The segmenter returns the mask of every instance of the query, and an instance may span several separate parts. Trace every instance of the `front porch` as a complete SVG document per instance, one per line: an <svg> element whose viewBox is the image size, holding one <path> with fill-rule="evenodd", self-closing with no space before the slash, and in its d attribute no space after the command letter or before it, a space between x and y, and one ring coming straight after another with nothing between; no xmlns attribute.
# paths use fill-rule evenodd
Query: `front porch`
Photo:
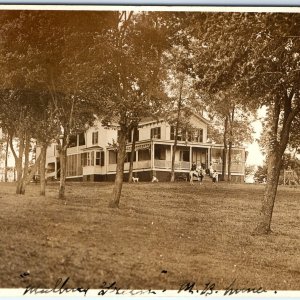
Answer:
<svg viewBox="0 0 300 300"><path fill-rule="evenodd" d="M179 172L188 173L191 169L192 163L196 163L197 166L200 166L204 169L208 169L212 165L213 169L220 173L222 172L222 153L223 149L221 145L190 143L179 141L175 153L175 172ZM158 171L171 172L172 157L174 149L173 141L149 140L147 141L136 143L133 165L133 172L140 172L150 170L154 172ZM237 175L244 176L245 168L245 152L244 148L234 148L232 151L232 156L231 171L232 175ZM112 149L108 149L108 157L107 172L112 174L116 172L117 152ZM124 171L128 173L130 162L129 164L132 145L128 144L127 149L124 167ZM228 165L226 165L226 170L228 170Z"/></svg>
<svg viewBox="0 0 300 300"><path fill-rule="evenodd" d="M136 144L133 164L133 171L138 172L148 170L157 171L161 170L170 172L171 169L172 159L174 148L173 142L148 140L150 141L138 143ZM209 146L193 145L192 144L186 145L186 142L178 142L175 154L175 172L189 172L193 162L205 169L207 169L209 164ZM115 173L117 164L117 152L113 149L108 149L108 156L107 173ZM127 149L124 167L124 171L128 172L129 170L131 150L131 143L127 148Z"/></svg>

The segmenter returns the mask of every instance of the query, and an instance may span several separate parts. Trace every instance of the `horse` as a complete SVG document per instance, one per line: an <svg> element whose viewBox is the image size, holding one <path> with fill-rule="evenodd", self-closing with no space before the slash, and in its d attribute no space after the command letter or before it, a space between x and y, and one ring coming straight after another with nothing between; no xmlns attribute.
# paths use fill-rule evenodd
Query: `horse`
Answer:
<svg viewBox="0 0 300 300"><path fill-rule="evenodd" d="M191 170L189 174L190 182L190 184L194 184L193 181L194 177L196 177L198 181L199 181L201 185L202 183L203 177L204 177L202 168L201 167L197 167L196 170Z"/></svg>

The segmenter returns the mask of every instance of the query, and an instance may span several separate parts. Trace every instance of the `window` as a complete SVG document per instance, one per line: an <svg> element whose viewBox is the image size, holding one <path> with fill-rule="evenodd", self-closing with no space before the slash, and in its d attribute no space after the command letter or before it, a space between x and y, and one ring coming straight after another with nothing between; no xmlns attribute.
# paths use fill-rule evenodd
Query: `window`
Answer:
<svg viewBox="0 0 300 300"><path fill-rule="evenodd" d="M92 143L93 145L98 144L98 132L93 132L92 135Z"/></svg>
<svg viewBox="0 0 300 300"><path fill-rule="evenodd" d="M139 131L137 128L134 132L136 141L139 141Z"/></svg>
<svg viewBox="0 0 300 300"><path fill-rule="evenodd" d="M131 152L126 152L125 161L126 162L130 162L131 156ZM134 153L133 161L136 161L136 150Z"/></svg>
<svg viewBox="0 0 300 300"><path fill-rule="evenodd" d="M96 167L98 165L99 166L101 162L101 154L98 150L96 153L95 163Z"/></svg>
<svg viewBox="0 0 300 300"><path fill-rule="evenodd" d="M104 166L104 152L100 152L98 151L96 152L95 165L101 166Z"/></svg>
<svg viewBox="0 0 300 300"><path fill-rule="evenodd" d="M177 135L177 140L179 141L183 140L182 131L179 127Z"/></svg>
<svg viewBox="0 0 300 300"><path fill-rule="evenodd" d="M90 162L91 164L89 165L94 166L94 151L91 152L91 157Z"/></svg>
<svg viewBox="0 0 300 300"><path fill-rule="evenodd" d="M180 153L180 161L190 162L189 161L189 150L181 150Z"/></svg>
<svg viewBox="0 0 300 300"><path fill-rule="evenodd" d="M183 131L180 127L178 130L177 136L177 140L180 141L185 140L186 136L184 131L183 133ZM171 140L175 140L175 126L171 126L170 138Z"/></svg>
<svg viewBox="0 0 300 300"><path fill-rule="evenodd" d="M116 164L117 162L117 152L115 151L109 151L109 164Z"/></svg>
<svg viewBox="0 0 300 300"><path fill-rule="evenodd" d="M80 133L79 136L79 146L85 145L85 134L84 133Z"/></svg>
<svg viewBox="0 0 300 300"><path fill-rule="evenodd" d="M175 138L175 130L174 126L171 126L170 133L170 140L174 140Z"/></svg>
<svg viewBox="0 0 300 300"><path fill-rule="evenodd" d="M161 137L161 127L154 127L156 128L151 128L151 140L152 138L156 139L160 139Z"/></svg>
<svg viewBox="0 0 300 300"><path fill-rule="evenodd" d="M151 157L149 149L144 149L146 150L139 150L138 153L138 161L143 161L150 160L151 158Z"/></svg>
<svg viewBox="0 0 300 300"><path fill-rule="evenodd" d="M82 155L81 158L82 166L90 166L91 164L90 156L90 152L88 152L80 154Z"/></svg>
<svg viewBox="0 0 300 300"><path fill-rule="evenodd" d="M155 145L154 158L157 160L166 160L166 148L162 146L159 145Z"/></svg>
<svg viewBox="0 0 300 300"><path fill-rule="evenodd" d="M71 147L76 147L77 145L77 135L71 135L69 138L69 143L68 147L70 148Z"/></svg>
<svg viewBox="0 0 300 300"><path fill-rule="evenodd" d="M201 128L186 131L180 128L178 129L177 140L180 141L186 141L186 140L194 142L199 142L199 143L203 142L203 129ZM171 141L175 139L175 127L173 126L171 126L170 137Z"/></svg>
<svg viewBox="0 0 300 300"><path fill-rule="evenodd" d="M192 136L192 141L195 142L203 142L203 129L195 129L192 131L191 138Z"/></svg>

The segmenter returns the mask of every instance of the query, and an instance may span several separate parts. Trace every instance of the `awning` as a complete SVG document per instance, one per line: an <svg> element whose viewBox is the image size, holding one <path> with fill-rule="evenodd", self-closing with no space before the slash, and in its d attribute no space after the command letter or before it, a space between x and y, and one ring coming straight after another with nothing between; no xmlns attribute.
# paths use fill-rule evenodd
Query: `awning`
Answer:
<svg viewBox="0 0 300 300"><path fill-rule="evenodd" d="M84 151L89 151L96 150L101 151L105 150L101 147L97 145L93 146L81 149Z"/></svg>
<svg viewBox="0 0 300 300"><path fill-rule="evenodd" d="M150 149L151 148L151 144L149 143L145 143L147 144L139 144L135 145L135 151L142 150ZM128 145L130 146L126 146L126 152L131 152L132 150L132 145Z"/></svg>

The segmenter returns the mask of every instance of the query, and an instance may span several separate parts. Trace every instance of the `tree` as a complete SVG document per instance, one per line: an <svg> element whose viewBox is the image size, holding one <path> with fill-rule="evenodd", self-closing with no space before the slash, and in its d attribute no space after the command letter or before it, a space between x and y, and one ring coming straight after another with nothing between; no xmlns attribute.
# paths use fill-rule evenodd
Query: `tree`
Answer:
<svg viewBox="0 0 300 300"><path fill-rule="evenodd" d="M21 90L8 90L2 94L2 99L0 104L1 108L0 121L1 119L1 125L9 135L9 141L12 152L16 162L17 176L17 185L16 194L25 194L25 188L32 176L35 172L40 159L38 157L36 161L30 168L30 151L33 146L33 139L36 138L39 133L39 126L42 120L39 116L42 110L43 104L39 95L31 91ZM14 140L18 141L18 149L15 148Z"/></svg>
<svg viewBox="0 0 300 300"><path fill-rule="evenodd" d="M193 37L194 37L190 46L192 54L190 56L193 63L193 69L196 75L195 87L201 95L208 95L202 98L202 102L214 123L218 125L220 134L222 132L222 140L217 136L218 143L223 143L222 166L222 179L225 180L226 170L228 173L227 181L231 181L231 154L233 145L240 145L251 140L251 128L250 123L251 119L250 115L256 110L258 104L254 104L245 97L239 83L241 79L241 70L247 62L248 56L248 45L244 42L250 34L247 23L255 19L255 15L248 14L234 13L222 14L196 13L192 16L194 20L190 30ZM239 136L234 132L242 126L243 130L238 130Z"/></svg>
<svg viewBox="0 0 300 300"><path fill-rule="evenodd" d="M28 91L35 91L36 98L40 99L43 103L41 110L30 117L30 121L21 117L19 120L27 121L26 125L35 130L34 135L42 149L41 153L43 160L40 170L42 174L41 187L41 193L44 193L44 165L45 148L53 140L57 140L61 162L61 173L59 197L64 199L65 183L66 154L71 135L83 130L84 126L94 118L92 108L85 88L89 72L93 62L90 58L88 50L91 46L95 36L106 30L106 24L110 22L111 13L94 13L63 12L17 11L12 13L2 15L1 20L4 24L1 32L3 37L1 47L2 61L4 72L3 80L7 90L11 92L10 97L16 99L16 96ZM22 157L25 150L25 174L30 141L33 137L28 136L30 130L26 130L26 139L22 137L19 141L27 140L28 146L21 144L17 161L18 169L22 168ZM13 107L21 108L17 100L11 107L6 106L8 114L13 114ZM28 103L26 112L34 110L34 103ZM38 118L43 115L43 119ZM10 117L6 117L9 122ZM21 129L25 128L20 125Z"/></svg>
<svg viewBox="0 0 300 300"><path fill-rule="evenodd" d="M266 16L264 27L257 38L258 43L253 50L252 60L245 72L245 79L247 83L247 93L251 96L259 99L261 105L267 105L268 109L268 121L266 125L268 133L267 162L267 182L260 214L260 220L255 231L260 234L266 234L271 232L271 223L280 172L283 156L289 142L290 134L294 124L300 113L300 108L299 89L300 87L299 78L300 55L299 50L300 42L297 29L300 23L300 16L296 14L277 14Z"/></svg>
<svg viewBox="0 0 300 300"><path fill-rule="evenodd" d="M93 82L92 93L100 102L98 114L102 119L102 123L107 126L112 126L115 122L118 126L117 155L117 165L115 183L110 207L118 207L120 199L123 181L124 163L126 152L126 139L128 135L139 122L142 118L156 113L160 104L160 100L164 95L158 79L161 56L163 51L164 45L162 41L160 25L156 16L145 13L135 14L132 12L119 12L117 19L114 19L114 25L107 34L96 41L95 47L93 52L96 58L100 55L106 63L99 65L93 76ZM105 41L104 45L102 39L103 37Z"/></svg>
<svg viewBox="0 0 300 300"><path fill-rule="evenodd" d="M258 166L258 167L254 175L254 177L255 181L261 183L265 180L266 180L267 176L267 166L264 162L263 166Z"/></svg>
<svg viewBox="0 0 300 300"><path fill-rule="evenodd" d="M276 195L282 157L288 143L292 126L300 110L299 97L299 36L296 29L299 25L299 14L239 14L234 13L225 15L216 14L206 18L208 26L206 34L198 37L201 56L204 62L200 61L198 67L199 82L204 85L208 82L213 91L216 91L233 86L243 94L245 99L250 99L255 107L266 105L268 109L268 122L267 126L269 134L268 157L268 179L262 205L259 224L256 229L256 233L263 234L271 232L271 221Z"/></svg>
<svg viewBox="0 0 300 300"><path fill-rule="evenodd" d="M59 198L64 200L65 196L66 167L67 161L67 151L71 137L85 130L95 119L93 102L89 96L89 74L93 72L95 60L93 58L90 50L93 46L95 37L100 36L110 28L111 18L115 13L94 12L90 13L62 12L60 14L56 13L47 15L46 21L41 28L40 32L51 46L48 50L45 67L46 75L45 82L48 90L51 96L50 112L53 113L53 122L58 130L55 139L58 146L58 150L60 159L60 175ZM53 33L48 36L46 28L52 27Z"/></svg>

